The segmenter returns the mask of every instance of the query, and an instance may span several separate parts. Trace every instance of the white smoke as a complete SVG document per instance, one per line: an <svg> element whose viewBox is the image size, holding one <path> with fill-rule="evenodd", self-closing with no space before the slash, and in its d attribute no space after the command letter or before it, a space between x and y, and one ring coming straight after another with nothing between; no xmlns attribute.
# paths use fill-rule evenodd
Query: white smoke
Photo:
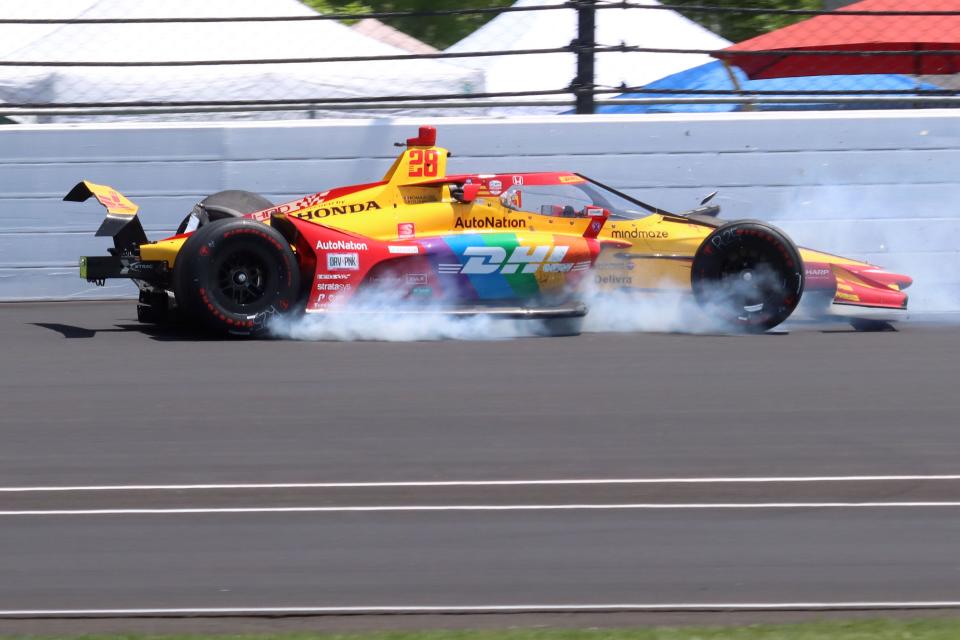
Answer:
<svg viewBox="0 0 960 640"><path fill-rule="evenodd" d="M926 191L911 189L909 184L881 184L870 186L845 186L819 187L810 194L800 188L778 207L770 221L788 233L798 245L871 263L889 271L910 276L915 282L908 290L910 317L922 318L932 314L942 315L960 313L960 214L952 204L960 193L951 194L945 186L942 201L919 196ZM880 179L875 176L870 179L876 183Z"/></svg>
<svg viewBox="0 0 960 640"><path fill-rule="evenodd" d="M412 302L400 296L398 289L387 286L366 286L344 305L334 305L327 311L299 316L280 316L270 321L269 330L274 337L311 341L379 341L396 342L450 340L497 340L536 335L536 327L528 321L494 318L482 315L466 316L455 316L443 313L444 301Z"/></svg>
<svg viewBox="0 0 960 640"><path fill-rule="evenodd" d="M778 288L775 274L770 270L753 270L751 281L733 278L706 288L701 301L697 300L690 289L677 289L675 283L662 282L657 292L624 290L614 291L601 291L590 285L583 297L590 309L583 330L596 333L617 332L659 332L705 334L741 334L743 330L727 322L732 304L743 304L743 297L749 298L754 289Z"/></svg>
<svg viewBox="0 0 960 640"><path fill-rule="evenodd" d="M269 326L272 335L280 338L311 341L382 341L395 342L451 340L498 340L548 335L541 321L524 319L503 319L482 315L459 317L444 313L444 301L433 301L427 305L399 298L395 290L384 287L370 287L342 306L335 306L329 311L299 316L274 317ZM690 291L669 290L659 293L620 291L600 291L587 282L578 298L587 304L589 311L583 323L583 331L591 333L656 332L704 334L739 333L719 320L721 314L709 307L728 304L729 292L718 289L711 294L705 307L696 301Z"/></svg>
<svg viewBox="0 0 960 640"><path fill-rule="evenodd" d="M945 192L943 202L920 198L906 185L875 185L870 186L798 187L764 213L748 211L752 203L724 207L724 216L731 220L744 217L761 217L785 231L798 245L875 264L887 270L911 276L915 283L908 290L910 317L960 320L960 212L950 206L959 199ZM354 341L500 340L543 334L535 321L493 319L487 316L455 317L443 313L443 300L426 307L411 305L386 288L367 289L345 309L330 313L311 314L298 318L279 318L271 323L271 332L278 337L301 340ZM590 309L584 323L584 332L643 332L726 333L731 332L696 301L688 290L656 293L600 292L588 285L582 297ZM722 295L714 303L724 304Z"/></svg>
<svg viewBox="0 0 960 640"><path fill-rule="evenodd" d="M725 330L722 325L703 311L690 292L670 291L659 293L620 291L601 291L591 290L584 296L589 308L583 331L592 333L629 332L716 333Z"/></svg>
<svg viewBox="0 0 960 640"><path fill-rule="evenodd" d="M500 340L535 335L530 327L526 327L524 321L518 320L495 319L480 315L465 317L455 317L438 312L412 312L401 309L392 310L384 308L376 311L370 310L310 314L297 318L280 318L273 321L269 327L274 336L288 339L314 341L382 341L391 342L457 340Z"/></svg>

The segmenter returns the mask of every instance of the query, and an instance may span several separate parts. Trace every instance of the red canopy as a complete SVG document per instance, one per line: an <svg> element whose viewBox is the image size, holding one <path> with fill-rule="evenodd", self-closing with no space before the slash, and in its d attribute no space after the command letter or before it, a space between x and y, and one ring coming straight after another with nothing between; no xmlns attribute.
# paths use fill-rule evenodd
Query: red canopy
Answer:
<svg viewBox="0 0 960 640"><path fill-rule="evenodd" d="M948 53L910 54L917 51L960 51L960 0L864 0L854 4L733 45L714 55L741 68L751 79L850 74L950 74L960 72L960 55ZM858 11L881 12L958 12L953 15L849 15ZM848 51L856 53L815 55L804 51ZM749 52L799 50L800 54L785 51L781 54L757 55ZM862 55L878 51L908 52L903 54Z"/></svg>

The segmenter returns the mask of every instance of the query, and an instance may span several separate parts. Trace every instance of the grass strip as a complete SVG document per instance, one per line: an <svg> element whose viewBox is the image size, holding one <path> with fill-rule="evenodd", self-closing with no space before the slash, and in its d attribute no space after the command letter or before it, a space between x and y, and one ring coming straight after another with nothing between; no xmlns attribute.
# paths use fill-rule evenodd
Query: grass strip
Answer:
<svg viewBox="0 0 960 640"><path fill-rule="evenodd" d="M412 632L407 631L359 633L298 633L219 635L141 635L137 634L56 636L0 636L0 640L37 640L41 637L45 640L956 640L960 639L960 619L878 619L874 620L828 621L807 623L726 627L657 627L637 629L575 629L452 630Z"/></svg>

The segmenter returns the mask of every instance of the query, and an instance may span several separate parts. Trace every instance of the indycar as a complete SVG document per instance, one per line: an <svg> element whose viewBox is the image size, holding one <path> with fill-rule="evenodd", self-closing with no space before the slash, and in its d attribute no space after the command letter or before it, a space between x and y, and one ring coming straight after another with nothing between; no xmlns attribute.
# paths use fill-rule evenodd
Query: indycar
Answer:
<svg viewBox="0 0 960 640"><path fill-rule="evenodd" d="M767 223L754 220L722 221L708 197L691 211L673 213L648 204L577 172L446 174L448 151L437 145L437 129L423 125L416 136L397 145L404 148L381 181L325 190L277 206L255 193L233 190L216 193L198 202L171 237L149 241L138 218L138 206L112 187L81 181L63 198L71 202L95 197L108 212L96 235L113 238L110 255L81 257L80 276L99 285L109 278L130 278L139 289L138 319L153 323L176 317L219 333L251 336L265 332L273 315L340 313L360 308L366 291L387 291L408 313L423 310L536 320L549 334L576 334L586 312L584 290L689 293L702 310L725 327L746 332L763 332L781 324L802 305L808 317L842 316L861 329L874 328L905 313L910 278L870 264L796 246L786 234Z"/></svg>

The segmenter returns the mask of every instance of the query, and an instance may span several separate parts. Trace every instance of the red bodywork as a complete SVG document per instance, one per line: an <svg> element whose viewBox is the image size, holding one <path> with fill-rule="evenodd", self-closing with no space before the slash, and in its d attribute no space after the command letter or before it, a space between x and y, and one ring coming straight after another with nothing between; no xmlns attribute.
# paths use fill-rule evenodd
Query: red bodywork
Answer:
<svg viewBox="0 0 960 640"><path fill-rule="evenodd" d="M822 292L830 295L834 304L844 304L862 307L893 309L907 309L908 296L903 290L909 287L913 281L909 276L889 272L872 265L845 264L813 262L807 261L805 265L805 289L807 293Z"/></svg>
<svg viewBox="0 0 960 640"><path fill-rule="evenodd" d="M416 239L383 241L366 236L357 235L300 218L281 215L273 215L272 223L295 247L303 281L312 283L305 310L309 312L321 310L344 302L355 295L361 287L385 287L394 292L408 290L414 287L428 287L433 298L455 297L464 299L463 282L436 268L438 259L456 260L447 240L450 236L438 236ZM598 240L597 236L609 215L604 209L596 208L590 217L591 222L583 236L554 236L555 246L563 249L563 259L556 264L567 268L563 270L568 287L576 287L597 259L603 246L623 246L628 243ZM466 291L468 298L477 298Z"/></svg>

